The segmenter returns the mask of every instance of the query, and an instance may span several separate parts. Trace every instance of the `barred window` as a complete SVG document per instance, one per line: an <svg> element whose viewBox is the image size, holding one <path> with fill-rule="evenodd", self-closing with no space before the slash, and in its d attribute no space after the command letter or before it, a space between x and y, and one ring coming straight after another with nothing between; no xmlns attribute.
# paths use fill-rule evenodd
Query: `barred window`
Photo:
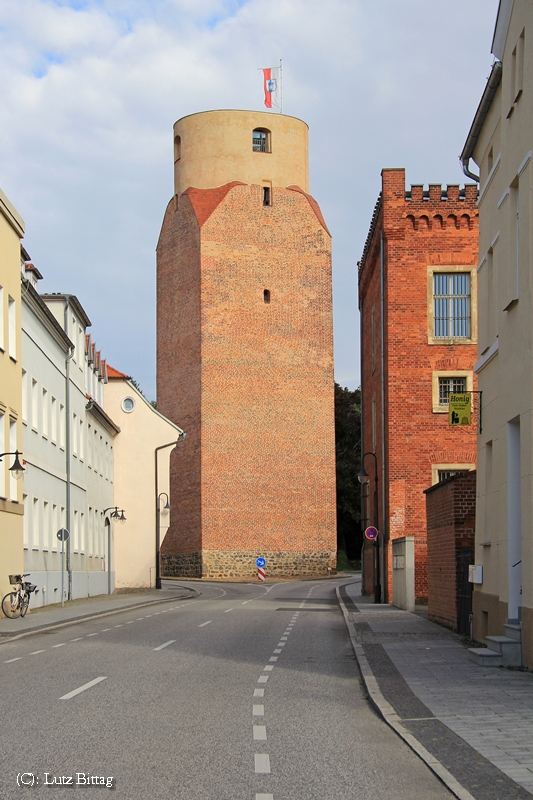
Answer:
<svg viewBox="0 0 533 800"><path fill-rule="evenodd" d="M439 377L438 381L439 397L439 405L448 405L450 393L466 393L467 389L466 381L466 377Z"/></svg>
<svg viewBox="0 0 533 800"><path fill-rule="evenodd" d="M267 153L271 152L270 141L270 131L266 129L255 129L253 132L252 142L252 146L253 152L263 152Z"/></svg>
<svg viewBox="0 0 533 800"><path fill-rule="evenodd" d="M438 482L441 482L452 476L470 471L465 469L460 469L458 470L438 470Z"/></svg>
<svg viewBox="0 0 533 800"><path fill-rule="evenodd" d="M434 273L434 336L442 338L471 338L471 300L470 273Z"/></svg>

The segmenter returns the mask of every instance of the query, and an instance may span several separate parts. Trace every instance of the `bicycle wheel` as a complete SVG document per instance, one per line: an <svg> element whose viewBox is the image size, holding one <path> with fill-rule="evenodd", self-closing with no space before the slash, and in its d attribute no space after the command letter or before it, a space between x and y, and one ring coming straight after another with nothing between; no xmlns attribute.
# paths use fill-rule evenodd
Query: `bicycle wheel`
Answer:
<svg viewBox="0 0 533 800"><path fill-rule="evenodd" d="M23 617L26 615L29 605L29 597L27 594L22 597L20 604L21 610L21 617Z"/></svg>
<svg viewBox="0 0 533 800"><path fill-rule="evenodd" d="M9 618L16 618L20 616L22 612L19 594L16 592L11 592L4 597L2 601L2 610L5 616Z"/></svg>

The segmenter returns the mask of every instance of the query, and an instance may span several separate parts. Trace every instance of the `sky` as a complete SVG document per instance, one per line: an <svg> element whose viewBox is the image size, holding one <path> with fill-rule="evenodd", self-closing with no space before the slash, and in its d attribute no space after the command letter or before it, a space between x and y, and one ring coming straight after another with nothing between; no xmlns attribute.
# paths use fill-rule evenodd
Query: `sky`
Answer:
<svg viewBox="0 0 533 800"><path fill-rule="evenodd" d="M383 167L406 167L406 184L465 183L458 160L493 62L490 48L499 0L301 0L0 0L0 187L26 222L25 246L43 277L39 291L75 293L92 321L91 334L107 363L135 378L148 399L155 399L155 250L165 208L173 192L173 122L187 114L219 108L264 110L261 68L284 64L284 112L305 120L310 126L310 186L333 236L333 279L336 382L354 390L359 384L359 332L357 269L380 187L380 174Z"/></svg>

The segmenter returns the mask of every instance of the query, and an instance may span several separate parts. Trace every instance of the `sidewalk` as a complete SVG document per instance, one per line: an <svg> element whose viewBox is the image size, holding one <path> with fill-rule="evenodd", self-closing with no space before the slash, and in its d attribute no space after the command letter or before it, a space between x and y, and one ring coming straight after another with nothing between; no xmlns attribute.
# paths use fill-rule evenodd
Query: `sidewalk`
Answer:
<svg viewBox="0 0 533 800"><path fill-rule="evenodd" d="M377 711L428 764L460 800L530 800L533 796L533 674L494 667L479 667L469 660L468 651L460 637L420 616L385 605L373 605L372 599L360 596L360 579L339 589L341 605L368 694Z"/></svg>
<svg viewBox="0 0 533 800"><path fill-rule="evenodd" d="M31 634L48 628L71 624L81 620L104 615L114 614L124 610L175 600L197 596L197 591L163 582L163 590L147 589L146 591L105 595L67 602L63 607L59 605L31 609L25 618L10 619L0 618L0 645L5 642Z"/></svg>

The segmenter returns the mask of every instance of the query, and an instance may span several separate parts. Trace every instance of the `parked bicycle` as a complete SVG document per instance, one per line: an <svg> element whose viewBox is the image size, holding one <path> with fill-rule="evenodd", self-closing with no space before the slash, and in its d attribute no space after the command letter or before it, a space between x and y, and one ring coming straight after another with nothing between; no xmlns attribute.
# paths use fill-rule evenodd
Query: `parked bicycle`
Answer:
<svg viewBox="0 0 533 800"><path fill-rule="evenodd" d="M37 586L24 580L30 573L19 575L9 575L10 585L19 587L6 595L2 601L2 610L5 616L9 618L13 618L24 617L28 610L31 593L37 591Z"/></svg>

